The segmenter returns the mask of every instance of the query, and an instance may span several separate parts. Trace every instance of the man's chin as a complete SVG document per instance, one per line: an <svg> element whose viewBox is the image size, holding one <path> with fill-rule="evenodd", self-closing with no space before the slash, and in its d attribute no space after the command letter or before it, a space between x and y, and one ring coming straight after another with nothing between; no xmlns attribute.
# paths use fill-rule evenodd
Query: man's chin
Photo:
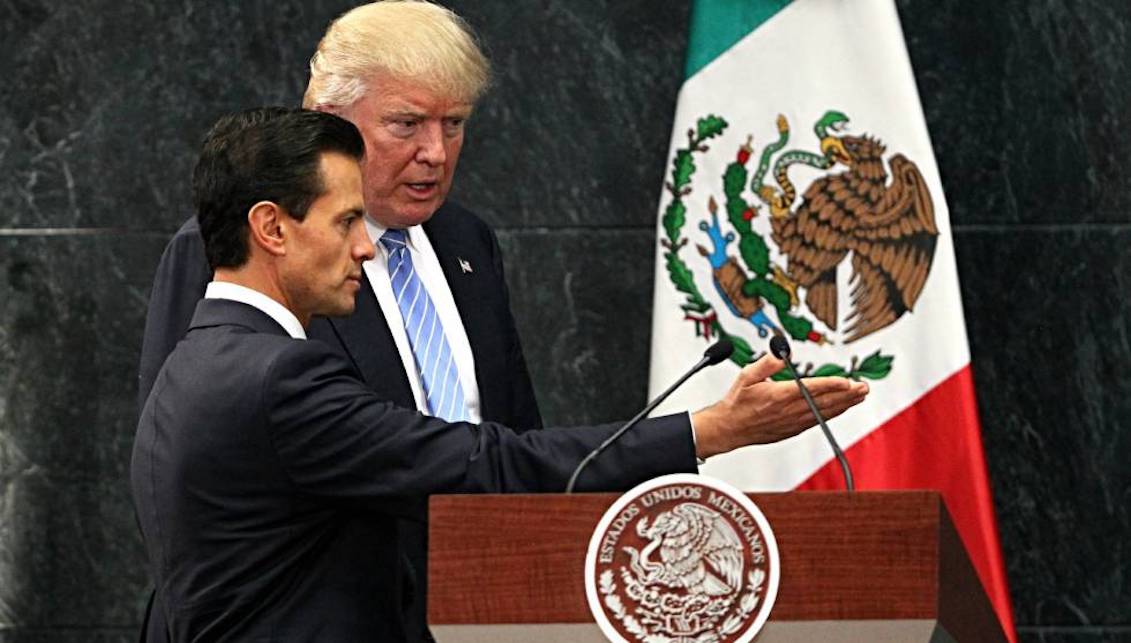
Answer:
<svg viewBox="0 0 1131 643"><path fill-rule="evenodd" d="M392 212L387 210L382 214L373 216L373 219L386 228L406 228L420 225L427 222L441 206L444 200L441 196L432 199L399 203Z"/></svg>
<svg viewBox="0 0 1131 643"><path fill-rule="evenodd" d="M344 317L352 315L355 309L355 299L351 298L348 305L344 304L333 306L329 306L324 310L317 313L319 316L328 317Z"/></svg>
<svg viewBox="0 0 1131 643"><path fill-rule="evenodd" d="M417 202L406 208L399 214L402 216L405 227L420 225L427 222L431 218L442 203L442 199L436 199L425 202Z"/></svg>

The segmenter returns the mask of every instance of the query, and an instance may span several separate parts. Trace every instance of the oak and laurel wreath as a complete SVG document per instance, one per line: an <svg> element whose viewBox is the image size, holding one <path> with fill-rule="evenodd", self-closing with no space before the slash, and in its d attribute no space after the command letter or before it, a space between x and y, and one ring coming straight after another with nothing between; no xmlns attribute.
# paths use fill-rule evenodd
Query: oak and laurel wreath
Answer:
<svg viewBox="0 0 1131 643"><path fill-rule="evenodd" d="M748 590L739 601L738 610L724 621L717 632L705 632L695 639L695 643L718 643L719 635L728 636L738 631L761 602L759 594L766 579L766 572L761 569L755 569L747 576ZM648 633L636 618L627 612L619 596L615 594L617 587L611 570L604 570L599 579L599 589L604 598L604 603L630 634L638 640L648 643L670 643L670 637Z"/></svg>
<svg viewBox="0 0 1131 643"><path fill-rule="evenodd" d="M687 131L688 145L675 151L670 179L665 185L672 198L661 219L667 237L661 239L661 245L667 250L664 255L665 265L671 281L677 290L685 294L686 302L680 306L686 312L705 313L713 309L696 286L693 274L679 254L689 241L680 234L686 222L687 208L683 199L692 193L690 182L696 170L694 154L707 152L709 148L705 143L710 139L720 136L728 126L726 120L719 116L708 115L696 121L696 127ZM847 368L837 364L828 363L814 369L813 364L807 364L799 370L806 377L843 376L858 380L864 378L876 380L886 377L892 368L893 356L883 355L878 350L861 361L855 355ZM757 355L745 338L726 332L718 318L709 321L712 330L719 336L729 339L735 347L730 360L743 367L765 354L761 350ZM784 371L772 376L776 380L787 380L791 377ZM756 233L740 230L743 235Z"/></svg>

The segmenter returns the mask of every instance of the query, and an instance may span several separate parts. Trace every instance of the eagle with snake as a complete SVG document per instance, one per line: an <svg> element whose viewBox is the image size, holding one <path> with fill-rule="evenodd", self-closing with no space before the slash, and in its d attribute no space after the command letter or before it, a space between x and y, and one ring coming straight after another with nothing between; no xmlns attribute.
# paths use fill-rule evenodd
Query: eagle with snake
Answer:
<svg viewBox="0 0 1131 643"><path fill-rule="evenodd" d="M797 150L786 151L773 165L777 186L761 183L772 157L788 141L789 129L785 117L778 117L779 139L765 148L751 187L770 210L772 238L787 259L784 278L805 290L805 303L813 315L834 331L839 321L836 272L850 252L853 272L850 282L851 311L844 341L851 342L887 327L913 308L923 290L933 260L938 234L930 191L917 166L901 154L894 154L884 163L885 146L875 137L840 134L848 120L841 112L828 111L813 128L820 141L821 155ZM792 208L797 193L788 176L788 168L799 163L821 169L846 168L815 179L805 191L797 208Z"/></svg>
<svg viewBox="0 0 1131 643"><path fill-rule="evenodd" d="M624 548L631 560L630 566L640 582L682 589L692 594L702 594L710 596L724 596L732 594L740 588L743 570L742 545L737 534L718 512L694 503L684 503L660 514L651 525L646 516L637 523L637 535L650 541L640 552L630 547ZM654 561L651 556L659 548L660 561Z"/></svg>

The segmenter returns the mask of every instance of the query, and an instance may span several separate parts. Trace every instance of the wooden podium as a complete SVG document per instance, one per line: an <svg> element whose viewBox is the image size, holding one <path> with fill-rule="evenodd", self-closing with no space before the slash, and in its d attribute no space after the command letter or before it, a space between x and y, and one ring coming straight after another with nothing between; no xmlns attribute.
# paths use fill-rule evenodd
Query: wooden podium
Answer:
<svg viewBox="0 0 1131 643"><path fill-rule="evenodd" d="M1000 625L959 539L940 496L932 491L843 493L809 492L749 494L769 521L780 551L781 581L775 605L756 643L811 641L924 642L1006 641ZM614 502L618 494L434 496L430 501L429 622L437 641L534 641L538 643L605 641L587 606L583 577L588 541L603 512Z"/></svg>

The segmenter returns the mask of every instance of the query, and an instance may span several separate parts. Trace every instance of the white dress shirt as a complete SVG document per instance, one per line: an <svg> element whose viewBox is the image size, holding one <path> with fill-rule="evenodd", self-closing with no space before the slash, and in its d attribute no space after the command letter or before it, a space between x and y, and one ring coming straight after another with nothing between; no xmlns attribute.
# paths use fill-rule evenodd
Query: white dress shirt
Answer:
<svg viewBox="0 0 1131 643"><path fill-rule="evenodd" d="M268 315L284 329L292 338L306 340L307 336L303 327L295 315L288 309L280 303L260 292L231 282L212 281L206 286L205 299L224 299L244 303L252 306Z"/></svg>
<svg viewBox="0 0 1131 643"><path fill-rule="evenodd" d="M437 256L421 225L405 229L408 250L415 270L435 306L458 371L470 421L477 424L481 421L480 405L473 353L459 312ZM393 291L388 271L388 252L380 240L387 229L366 217L365 224L370 237L377 249L375 259L364 262L363 266L398 350L403 367L410 384L418 410L426 414L430 413L413 352L405 330L404 322Z"/></svg>

